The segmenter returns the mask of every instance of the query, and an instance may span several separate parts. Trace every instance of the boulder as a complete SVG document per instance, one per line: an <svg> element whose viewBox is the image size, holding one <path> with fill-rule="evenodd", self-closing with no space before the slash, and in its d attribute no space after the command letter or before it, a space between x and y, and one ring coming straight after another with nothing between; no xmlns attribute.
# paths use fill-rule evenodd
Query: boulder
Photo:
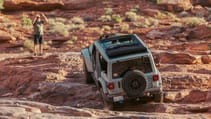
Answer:
<svg viewBox="0 0 211 119"><path fill-rule="evenodd" d="M211 6L211 0L191 0L191 3L194 5L200 5L207 6Z"/></svg>
<svg viewBox="0 0 211 119"><path fill-rule="evenodd" d="M147 38L154 39L159 39L163 37L163 35L166 35L162 32L157 30L153 30L149 32L148 33L146 36Z"/></svg>
<svg viewBox="0 0 211 119"><path fill-rule="evenodd" d="M204 102L205 101L207 96L207 92L205 91L197 90L193 90L188 94L190 95L185 96L183 102L194 103Z"/></svg>
<svg viewBox="0 0 211 119"><path fill-rule="evenodd" d="M159 0L158 5L162 6L164 9L172 12L180 12L185 10L189 10L193 7L190 0Z"/></svg>
<svg viewBox="0 0 211 119"><path fill-rule="evenodd" d="M152 17L160 13L160 11L156 9L152 9L148 8L147 9L143 9L141 12L145 14L145 15L152 16Z"/></svg>
<svg viewBox="0 0 211 119"><path fill-rule="evenodd" d="M210 89L207 93L206 101L209 102L211 102L211 91Z"/></svg>
<svg viewBox="0 0 211 119"><path fill-rule="evenodd" d="M69 10L75 10L84 9L95 6L103 1L99 0L63 0L64 4L64 9Z"/></svg>
<svg viewBox="0 0 211 119"><path fill-rule="evenodd" d="M194 64L197 59L197 58L187 53L175 53L163 52L165 53L156 54L155 58L156 57L157 57L160 63L167 64Z"/></svg>
<svg viewBox="0 0 211 119"><path fill-rule="evenodd" d="M201 17L210 15L209 14L209 13L208 9L205 8L200 5L196 5L198 6L194 6L192 10L191 8L191 12L195 15Z"/></svg>
<svg viewBox="0 0 211 119"><path fill-rule="evenodd" d="M188 32L188 36L186 37L189 39L197 39L197 40L201 39L205 40L203 39L210 38L211 36L211 32L210 28L206 25L201 25L199 26L198 26L192 29Z"/></svg>
<svg viewBox="0 0 211 119"><path fill-rule="evenodd" d="M63 4L62 0L41 0L37 1L33 0L4 0L4 11L9 11L24 10L29 10L48 11L58 9L63 7L64 6L64 2Z"/></svg>
<svg viewBox="0 0 211 119"><path fill-rule="evenodd" d="M0 30L0 42L6 42L12 40L16 40L16 38L10 34L4 31Z"/></svg>
<svg viewBox="0 0 211 119"><path fill-rule="evenodd" d="M205 55L207 56L202 56L201 59L202 63L206 64L210 64L211 62L211 56L209 56Z"/></svg>

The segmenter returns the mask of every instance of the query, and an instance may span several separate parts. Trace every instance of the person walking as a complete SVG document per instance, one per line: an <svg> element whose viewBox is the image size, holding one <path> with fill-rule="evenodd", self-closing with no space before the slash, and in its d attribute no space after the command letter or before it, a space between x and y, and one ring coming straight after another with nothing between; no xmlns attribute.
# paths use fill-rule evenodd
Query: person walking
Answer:
<svg viewBox="0 0 211 119"><path fill-rule="evenodd" d="M43 54L43 47L44 37L43 39L44 31L44 24L48 22L48 20L46 16L42 13L40 14L36 14L36 16L33 21L34 35L34 56L42 56Z"/></svg>

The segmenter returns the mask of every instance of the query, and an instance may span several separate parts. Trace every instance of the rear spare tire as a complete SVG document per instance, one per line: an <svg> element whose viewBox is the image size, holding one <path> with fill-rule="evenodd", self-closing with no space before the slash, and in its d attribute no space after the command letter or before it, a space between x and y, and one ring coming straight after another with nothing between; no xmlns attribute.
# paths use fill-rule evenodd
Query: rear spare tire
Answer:
<svg viewBox="0 0 211 119"><path fill-rule="evenodd" d="M138 70L131 70L127 72L126 73L123 77L122 85L124 90L130 98L131 97L139 97L143 96L143 93L147 86L147 81L145 75L144 77L144 73Z"/></svg>

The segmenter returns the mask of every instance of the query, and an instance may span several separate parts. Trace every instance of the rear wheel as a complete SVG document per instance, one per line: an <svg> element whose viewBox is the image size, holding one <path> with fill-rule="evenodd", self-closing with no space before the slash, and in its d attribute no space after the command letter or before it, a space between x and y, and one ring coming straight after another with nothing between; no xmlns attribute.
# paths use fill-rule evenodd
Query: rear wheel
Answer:
<svg viewBox="0 0 211 119"><path fill-rule="evenodd" d="M88 72L85 62L84 60L84 69L85 79L87 84L93 84L94 82L93 78L92 77L90 72Z"/></svg>
<svg viewBox="0 0 211 119"><path fill-rule="evenodd" d="M154 101L159 103L163 103L163 93L161 92L162 93L154 94Z"/></svg>

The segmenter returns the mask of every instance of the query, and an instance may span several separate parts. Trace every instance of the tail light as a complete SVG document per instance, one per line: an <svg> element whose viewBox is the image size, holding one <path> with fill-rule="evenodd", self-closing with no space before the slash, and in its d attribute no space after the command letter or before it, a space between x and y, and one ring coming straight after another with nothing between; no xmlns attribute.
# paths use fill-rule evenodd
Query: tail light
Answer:
<svg viewBox="0 0 211 119"><path fill-rule="evenodd" d="M114 87L114 83L108 83L107 86L107 88L111 90L114 89L115 85Z"/></svg>
<svg viewBox="0 0 211 119"><path fill-rule="evenodd" d="M155 74L157 75L153 75L153 81L158 81L159 79L159 75Z"/></svg>

